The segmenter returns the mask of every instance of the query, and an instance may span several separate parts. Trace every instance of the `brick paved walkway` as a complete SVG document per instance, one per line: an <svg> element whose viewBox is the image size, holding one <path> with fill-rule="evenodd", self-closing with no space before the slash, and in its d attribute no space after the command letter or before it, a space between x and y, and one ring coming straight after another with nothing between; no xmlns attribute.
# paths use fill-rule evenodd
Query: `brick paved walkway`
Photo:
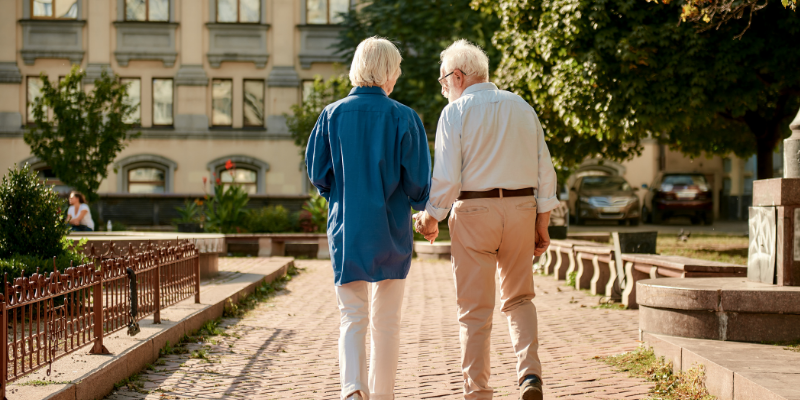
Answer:
<svg viewBox="0 0 800 400"><path fill-rule="evenodd" d="M194 343L187 346L189 350L208 349L210 362L187 354L166 356L155 371L143 371L142 378L147 395L122 388L107 398L118 400L134 398L161 399L201 398L206 399L238 398L259 399L337 399L339 391L337 344L339 315L332 286L332 271L328 261L296 261L305 271L288 284L287 290L240 320L230 319L222 321L229 336L219 336L216 343ZM539 311L540 356L543 363L546 399L565 398L644 399L650 385L612 370L591 357L628 351L637 347L638 311L591 309L598 299L565 287L550 277L536 276L537 297L534 301ZM406 285L397 399L459 399L461 393L460 352L450 263L415 261ZM518 398L515 375L515 357L511 347L505 318L496 311L492 343L493 384L496 398ZM224 260L223 269L235 269L230 263L254 261Z"/></svg>

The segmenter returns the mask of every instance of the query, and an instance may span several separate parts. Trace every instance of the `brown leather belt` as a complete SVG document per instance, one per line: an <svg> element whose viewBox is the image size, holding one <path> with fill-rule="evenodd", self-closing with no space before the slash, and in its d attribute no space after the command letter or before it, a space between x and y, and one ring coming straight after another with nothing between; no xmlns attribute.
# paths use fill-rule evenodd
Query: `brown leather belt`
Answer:
<svg viewBox="0 0 800 400"><path fill-rule="evenodd" d="M502 189L494 189L486 191L461 191L457 199L458 200L478 199L485 198L515 197L528 196L534 196L534 188L525 188L523 189L514 190Z"/></svg>

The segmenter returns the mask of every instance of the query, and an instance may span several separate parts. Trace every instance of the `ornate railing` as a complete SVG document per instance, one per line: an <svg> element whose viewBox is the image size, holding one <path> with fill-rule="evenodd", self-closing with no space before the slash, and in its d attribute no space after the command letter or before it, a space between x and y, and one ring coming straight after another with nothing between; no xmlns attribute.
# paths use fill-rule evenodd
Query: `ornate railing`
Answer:
<svg viewBox="0 0 800 400"><path fill-rule="evenodd" d="M176 241L173 245L158 246L151 243L119 249L112 242L103 244L100 251L92 245L90 251L92 262L59 272L41 273L37 271L29 277L9 278L6 273L0 298L0 335L6 337L5 343L0 345L0 371L5 370L6 374L0 374L1 399L5 398L7 384L48 365L49 376L54 361L92 343L90 354L109 354L103 343L103 338L124 328L128 328L128 335L139 333L138 321L152 315L155 323L160 323L160 310L191 297L198 303L200 282L198 252L193 243Z"/></svg>

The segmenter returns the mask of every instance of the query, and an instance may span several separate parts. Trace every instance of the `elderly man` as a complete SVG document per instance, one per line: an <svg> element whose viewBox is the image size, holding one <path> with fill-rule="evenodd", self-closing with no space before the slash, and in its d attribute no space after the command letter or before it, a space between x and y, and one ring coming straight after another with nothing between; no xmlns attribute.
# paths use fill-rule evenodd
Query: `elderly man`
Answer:
<svg viewBox="0 0 800 400"><path fill-rule="evenodd" d="M488 80L488 58L480 48L460 39L441 53L441 92L450 102L440 116L436 136L435 162L430 197L423 212L417 217L416 228L429 239L438 234L437 223L450 213L449 223L460 332L465 399L491 399L493 391L488 383L490 375L490 338L495 297L495 273L499 271L501 310L507 318L516 357L521 400L542 399L541 364L538 357L537 314L532 300L535 296L532 267L533 258L543 253L549 245L548 225L550 211L559 204L556 195L556 175L538 118L531 106L515 94L500 90Z"/></svg>

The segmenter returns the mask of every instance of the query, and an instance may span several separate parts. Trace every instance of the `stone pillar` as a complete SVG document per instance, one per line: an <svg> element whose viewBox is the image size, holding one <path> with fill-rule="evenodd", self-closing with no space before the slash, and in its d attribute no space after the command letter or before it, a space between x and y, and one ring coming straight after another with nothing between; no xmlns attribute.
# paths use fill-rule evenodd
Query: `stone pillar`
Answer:
<svg viewBox="0 0 800 400"><path fill-rule="evenodd" d="M299 99L299 92L300 80L295 68L296 60L295 41L297 18L296 12L297 6L295 0L273 0L272 5L272 27L270 31L275 33L269 37L272 47L271 56L272 62L272 68L267 80L268 90L268 115L266 119L267 133L289 135L283 113L291 113L290 106L297 103Z"/></svg>
<svg viewBox="0 0 800 400"><path fill-rule="evenodd" d="M784 141L784 177L754 181L753 196L753 205L750 209L750 240L748 260L748 279L768 283L773 283L779 286L800 286L800 113L790 125L793 135Z"/></svg>
<svg viewBox="0 0 800 400"><path fill-rule="evenodd" d="M86 74L82 82L84 87L88 89L93 85L95 80L100 78L103 70L106 70L109 74L113 73L110 64L110 59L112 51L110 42L112 21L111 8L111 3L107 0L83 0L88 3L86 8L88 12L87 19L90 22L87 24L88 34L88 64L86 68Z"/></svg>
<svg viewBox="0 0 800 400"><path fill-rule="evenodd" d="M18 11L17 7L21 7L22 2L14 0L0 0L0 10L4 10L0 14L0 37L4 38L0 43L0 131L20 130L23 123L22 113L26 106L20 104L23 93L19 92L25 87L17 62L17 20Z"/></svg>
<svg viewBox="0 0 800 400"><path fill-rule="evenodd" d="M174 82L176 89L176 108L174 122L175 129L187 131L208 130L209 122L206 109L208 88L208 77L203 66L203 59L204 53L203 44L204 24L203 7L194 7L184 0L180 8L180 47L178 51L180 58L180 67L176 74Z"/></svg>

